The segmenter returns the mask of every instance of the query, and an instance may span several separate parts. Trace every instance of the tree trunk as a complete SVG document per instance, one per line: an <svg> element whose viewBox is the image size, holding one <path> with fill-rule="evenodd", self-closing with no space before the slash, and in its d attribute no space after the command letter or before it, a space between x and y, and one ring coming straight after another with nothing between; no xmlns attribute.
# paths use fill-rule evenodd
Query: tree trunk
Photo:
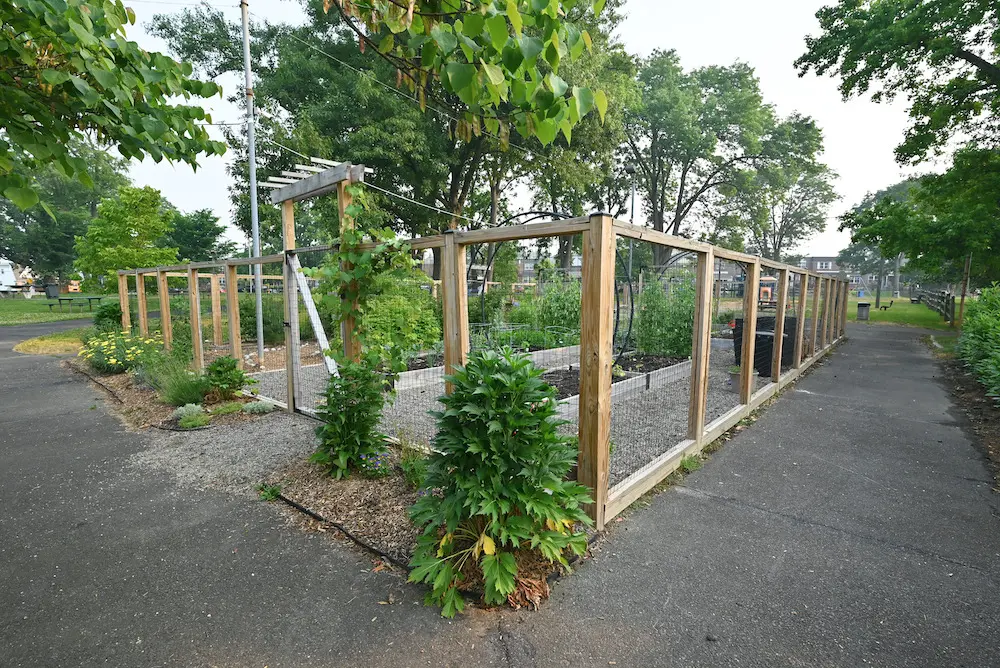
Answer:
<svg viewBox="0 0 1000 668"><path fill-rule="evenodd" d="M878 273L876 291L875 309L877 312L881 305L881 295L882 287L884 276L885 267L884 262L880 264Z"/></svg>
<svg viewBox="0 0 1000 668"><path fill-rule="evenodd" d="M896 255L895 261L894 278L894 289L893 294L894 298L900 298L900 275L901 261L902 253Z"/></svg>

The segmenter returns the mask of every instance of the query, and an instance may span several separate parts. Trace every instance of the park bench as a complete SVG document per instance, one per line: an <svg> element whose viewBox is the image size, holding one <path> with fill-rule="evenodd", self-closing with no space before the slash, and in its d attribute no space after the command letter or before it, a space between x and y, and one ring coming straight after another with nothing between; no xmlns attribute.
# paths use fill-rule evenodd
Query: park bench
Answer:
<svg viewBox="0 0 1000 668"><path fill-rule="evenodd" d="M95 301L99 304L103 297L58 297L56 302L48 302L49 311L53 312L53 307L58 306L60 311L63 311L63 305L68 303L70 312L73 312L73 305L79 305L81 313L84 305L87 305L89 311L93 311L93 304Z"/></svg>

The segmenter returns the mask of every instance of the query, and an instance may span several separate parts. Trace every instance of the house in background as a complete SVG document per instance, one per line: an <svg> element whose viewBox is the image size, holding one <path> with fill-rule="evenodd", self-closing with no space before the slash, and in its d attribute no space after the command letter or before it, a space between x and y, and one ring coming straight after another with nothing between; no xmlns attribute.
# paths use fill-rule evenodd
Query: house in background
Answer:
<svg viewBox="0 0 1000 668"><path fill-rule="evenodd" d="M811 256L802 258L799 264L800 267L824 276L837 277L843 276L848 278L851 290L862 290L874 292L878 284L878 274L865 275L848 266L841 266L838 262L836 256ZM882 289L887 290L892 289L894 282L894 271L891 269L883 274Z"/></svg>

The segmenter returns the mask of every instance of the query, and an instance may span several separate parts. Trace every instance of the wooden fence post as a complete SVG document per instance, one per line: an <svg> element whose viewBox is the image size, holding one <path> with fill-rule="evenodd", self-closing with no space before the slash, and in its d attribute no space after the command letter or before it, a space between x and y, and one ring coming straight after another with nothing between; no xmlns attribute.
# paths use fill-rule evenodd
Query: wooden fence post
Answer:
<svg viewBox="0 0 1000 668"><path fill-rule="evenodd" d="M361 347L357 335L357 324L353 315L348 315L342 319L341 328L341 335L344 354L347 359L356 361L360 359L361 353ZM341 235L345 229L355 229L355 220L347 214L347 208L353 203L353 197L348 189L351 182L350 178L346 181L342 181L337 184L337 196ZM349 271L352 267L346 263L344 269Z"/></svg>
<svg viewBox="0 0 1000 668"><path fill-rule="evenodd" d="M238 368L243 369L244 365L242 352L241 329L239 306L239 296L237 282L237 265L226 264L226 283L228 326L230 345L230 355L237 360Z"/></svg>
<svg viewBox="0 0 1000 668"><path fill-rule="evenodd" d="M281 213L283 236L283 247L286 252L283 261L284 332L286 375L286 404L288 412L294 413L297 407L300 351L299 344L300 336L299 329L297 284L289 260L288 251L296 249L294 217L294 201L286 200L281 203Z"/></svg>
<svg viewBox="0 0 1000 668"><path fill-rule="evenodd" d="M846 333L846 324L849 305L850 290L848 282L844 281L842 287L842 291L843 295L842 300L842 310L839 326L839 333L838 338L843 338Z"/></svg>
<svg viewBox="0 0 1000 668"><path fill-rule="evenodd" d="M167 272L160 270L157 275L160 309L161 332L165 349L169 351L172 347L172 323L171 319L169 290Z"/></svg>
<svg viewBox="0 0 1000 668"><path fill-rule="evenodd" d="M122 330L127 333L131 333L131 324L130 309L128 289L128 274L121 271L118 272L118 289L121 311L122 312L121 321Z"/></svg>
<svg viewBox="0 0 1000 668"><path fill-rule="evenodd" d="M593 504L587 509L599 531L604 528L608 494L610 446L611 398L615 258L615 236L612 217L602 214L593 214L590 218L590 230L583 233L583 244L580 369L578 481L592 490Z"/></svg>
<svg viewBox="0 0 1000 668"><path fill-rule="evenodd" d="M210 278L211 292L212 322L213 320L213 345L218 346L222 346L222 327L221 302L220 275L213 273Z"/></svg>
<svg viewBox="0 0 1000 668"><path fill-rule="evenodd" d="M800 369L803 357L805 326L806 302L808 293L809 279L809 275L804 273L799 276L799 299L797 303L796 314L796 328L793 358L793 369Z"/></svg>
<svg viewBox="0 0 1000 668"><path fill-rule="evenodd" d="M775 319L771 381L777 384L780 380L782 354L783 356L784 323L786 312L786 302L788 295L789 271L781 268L778 273L776 321Z"/></svg>
<svg viewBox="0 0 1000 668"><path fill-rule="evenodd" d="M740 404L749 404L755 388L755 345L757 322L759 287L761 267L759 259L754 262L747 264L746 277L744 284L744 320L742 332L742 340L740 388Z"/></svg>
<svg viewBox="0 0 1000 668"><path fill-rule="evenodd" d="M145 287L144 274L136 272L137 307L139 319L139 327L140 333L144 338L148 338L149 334L148 320L147 299Z"/></svg>
<svg viewBox="0 0 1000 668"><path fill-rule="evenodd" d="M833 324L836 305L836 280L831 277L828 281L828 294L826 308L826 316L824 322L825 331L824 334L824 340L825 346L830 346L833 342L832 336L833 332Z"/></svg>
<svg viewBox="0 0 1000 668"><path fill-rule="evenodd" d="M444 234L445 243L442 253L441 289L443 316L444 363L446 376L454 373L456 368L465 364L469 345L469 339L466 266L466 248L456 242L453 230L447 230ZM446 394L452 391L451 383L446 383Z"/></svg>
<svg viewBox="0 0 1000 668"><path fill-rule="evenodd" d="M705 417L706 409L713 306L713 293L716 297L714 310L718 310L718 282L713 280L714 270L714 252L710 250L704 253L697 253L696 298L693 333L691 376L688 421L688 438L700 445L704 437Z"/></svg>
<svg viewBox="0 0 1000 668"><path fill-rule="evenodd" d="M200 295L198 289L198 270L194 268L188 267L188 290L190 310L190 322L192 338L193 362L194 368L199 371L205 368L201 326L200 311Z"/></svg>
<svg viewBox="0 0 1000 668"><path fill-rule="evenodd" d="M817 354L817 344L819 317L819 310L823 280L820 276L813 277L814 283L813 294L810 343L809 356L811 357Z"/></svg>

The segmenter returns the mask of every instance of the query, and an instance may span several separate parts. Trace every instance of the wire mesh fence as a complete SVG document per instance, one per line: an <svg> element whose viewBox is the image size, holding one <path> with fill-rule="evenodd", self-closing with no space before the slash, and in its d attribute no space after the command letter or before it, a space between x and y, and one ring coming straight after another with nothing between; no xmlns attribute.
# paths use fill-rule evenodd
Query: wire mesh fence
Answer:
<svg viewBox="0 0 1000 668"><path fill-rule="evenodd" d="M467 249L468 312L470 351L511 349L529 355L534 365L544 371L543 379L557 390L559 416L565 423L559 428L564 434L576 436L578 427L580 375L580 344L582 293L581 269L579 264L582 235L571 235L557 240L559 252L553 258L542 254L549 244L545 238L474 245Z"/></svg>
<svg viewBox="0 0 1000 668"><path fill-rule="evenodd" d="M692 350L697 289L695 254L644 241L618 240L616 263L616 331L611 393L611 436L609 482L612 487L643 471L660 456L685 439L688 435Z"/></svg>

